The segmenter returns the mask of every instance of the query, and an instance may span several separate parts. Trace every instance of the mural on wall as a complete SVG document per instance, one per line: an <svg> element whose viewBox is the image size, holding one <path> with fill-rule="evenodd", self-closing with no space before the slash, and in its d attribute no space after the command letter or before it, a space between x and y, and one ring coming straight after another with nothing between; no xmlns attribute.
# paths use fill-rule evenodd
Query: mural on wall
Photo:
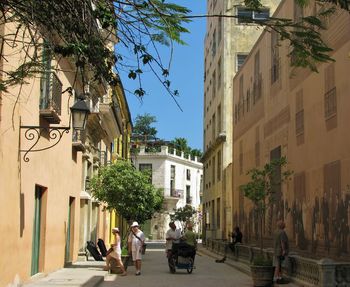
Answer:
<svg viewBox="0 0 350 287"><path fill-rule="evenodd" d="M324 256L335 257L344 256L348 255L350 243L350 235L349 222L350 212L349 208L350 204L350 193L340 196L336 196L332 210L330 207L330 201L325 194L322 198L316 197L310 209L305 207L305 202L294 200L291 206L282 198L269 209L265 217L264 228L265 237L272 239L272 235L275 229L278 218L285 218L286 222L290 222L290 226L287 225L287 230L291 237L292 245L296 250L307 251L320 257ZM234 222L241 226L244 236L246 242L257 242L259 231L258 218L253 210L246 211L242 209L239 213L235 213L234 218ZM305 225L305 218L311 218L311 223L309 227Z"/></svg>

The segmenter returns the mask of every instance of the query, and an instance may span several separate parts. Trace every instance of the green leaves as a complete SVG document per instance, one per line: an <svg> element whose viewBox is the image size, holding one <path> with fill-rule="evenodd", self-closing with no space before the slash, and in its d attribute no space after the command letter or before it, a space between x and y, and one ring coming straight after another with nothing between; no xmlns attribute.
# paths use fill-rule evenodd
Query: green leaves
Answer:
<svg viewBox="0 0 350 287"><path fill-rule="evenodd" d="M90 185L94 197L101 201L106 203L109 209L115 209L121 216L127 220L134 220L142 223L151 218L155 212L160 211L163 200L162 190L154 187L149 181L149 174L138 171L128 162L120 160L108 166L101 168L98 174L92 178Z"/></svg>
<svg viewBox="0 0 350 287"><path fill-rule="evenodd" d="M279 172L287 163L286 158L282 157L281 159L273 160L269 163L265 164L263 168L260 169L256 168L251 169L247 174L250 175L250 181L239 188L244 192L245 196L253 202L256 208L259 213L264 212L269 203L273 200L274 186L278 185L287 180L291 176L292 172L288 170L286 171L282 171L280 177L278 176Z"/></svg>
<svg viewBox="0 0 350 287"><path fill-rule="evenodd" d="M188 222L192 222L194 221L194 217L197 213L197 210L193 207L190 205L186 205L183 207L179 207L181 208L174 209L174 214L170 214L170 217L171 221L179 221L181 224L183 228L183 231L186 224Z"/></svg>

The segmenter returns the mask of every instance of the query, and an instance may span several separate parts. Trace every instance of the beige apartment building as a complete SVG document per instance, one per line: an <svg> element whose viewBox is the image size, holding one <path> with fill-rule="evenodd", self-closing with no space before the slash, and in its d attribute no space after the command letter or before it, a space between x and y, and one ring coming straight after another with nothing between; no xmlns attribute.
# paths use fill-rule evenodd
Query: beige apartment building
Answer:
<svg viewBox="0 0 350 287"><path fill-rule="evenodd" d="M85 254L86 241L101 238L108 244L110 236L110 230L119 220L116 216L103 210L101 205L94 200L88 187L88 181L97 171L99 167L107 164L118 157L128 157L128 143L131 130L131 118L121 82L114 88L102 83L92 83L84 86L80 77L76 75L76 67L69 59L56 57L44 57L44 51L41 51L48 68L45 72L26 79L26 83L8 88L6 92L0 92L0 231L2 235L0 266L1 271L0 286L27 281L38 273L47 273L61 268L65 265L77 260L79 252ZM3 41L1 49L0 65L3 79L24 60L24 48L20 42ZM85 95L89 113L85 130L73 129L71 107L77 102L80 95ZM0 35L11 35L15 29L16 23L8 23L0 27Z"/></svg>
<svg viewBox="0 0 350 287"><path fill-rule="evenodd" d="M233 229L232 190L232 150L233 126L232 79L243 63L253 45L261 33L256 25L248 25L234 16L247 16L256 19L265 19L274 12L279 2L278 0L262 0L264 7L260 13L253 13L242 6L242 1L226 0L207 0L207 13L213 15L225 15L234 17L208 17L205 40L204 89L204 119L203 123L204 137L204 154L202 159L204 172L203 195L203 238L218 239L225 239Z"/></svg>
<svg viewBox="0 0 350 287"><path fill-rule="evenodd" d="M249 169L262 166L274 158L286 156L288 161L288 168L294 172L291 179L276 190L276 201L266 214L264 229L265 237L271 237L278 219L285 219L288 234L294 248L311 252L317 256L332 256L348 260L349 248L350 151L349 117L350 105L349 91L350 87L349 77L350 65L350 17L348 12L339 9L327 22L328 30L322 34L326 43L335 50L330 54L336 61L317 65L318 74L307 69L290 67L292 59L286 56L290 51L289 43L279 41L275 33L264 32L253 48L241 69L233 79L233 95L234 118L232 124L234 129L233 140L233 156L234 224L240 226L243 231L245 242L254 241L257 234L257 222L249 202L239 190L239 186L247 182L249 178L246 174ZM276 17L295 18L313 14L323 8L312 3L303 9L295 6L293 0L284 0L277 10Z"/></svg>

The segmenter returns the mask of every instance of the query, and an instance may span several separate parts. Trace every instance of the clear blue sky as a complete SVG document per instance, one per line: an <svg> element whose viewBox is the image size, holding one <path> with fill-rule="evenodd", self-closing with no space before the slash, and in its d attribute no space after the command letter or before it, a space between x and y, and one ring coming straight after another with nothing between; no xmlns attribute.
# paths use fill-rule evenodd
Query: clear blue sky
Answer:
<svg viewBox="0 0 350 287"><path fill-rule="evenodd" d="M148 113L157 117L157 122L155 126L158 132L158 138L167 140L171 140L177 137L183 137L187 139L190 147L202 150L203 144L203 89L204 51L205 19L200 19L195 19L185 27L190 30L190 34L184 34L182 38L188 44L185 46L175 44L170 74L171 87L178 90L180 94L177 100L183 111L179 109L172 98L165 90L152 73L144 73L143 78L143 88L148 94L144 96L142 103L131 92L126 94L133 121L138 114L143 114ZM204 14L206 9L206 0L173 0L174 3L187 7L192 11L191 14ZM126 75L121 74L124 87L126 90L133 91L138 88L136 81L129 80ZM168 48L162 48L161 51L165 63L169 57Z"/></svg>

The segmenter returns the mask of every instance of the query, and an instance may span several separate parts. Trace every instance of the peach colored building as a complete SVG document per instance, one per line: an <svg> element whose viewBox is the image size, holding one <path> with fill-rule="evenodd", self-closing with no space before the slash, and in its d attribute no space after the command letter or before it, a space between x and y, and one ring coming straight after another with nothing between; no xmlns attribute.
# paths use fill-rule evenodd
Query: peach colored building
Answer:
<svg viewBox="0 0 350 287"><path fill-rule="evenodd" d="M350 168L350 145L349 122L350 100L349 95L350 85L348 73L350 69L350 17L347 11L338 10L327 22L328 30L322 34L327 44L335 50L330 55L337 61L317 65L318 74L305 69L291 67L290 58L286 55L291 51L286 42L279 42L276 33L264 32L256 43L241 69L233 79L233 104L234 112L233 129L233 192L234 204L233 223L242 227L245 242L255 240L257 232L257 224L249 202L239 190L239 186L248 181L247 170L256 167L260 167L275 157L286 156L289 163L287 168L294 171L292 179L277 190L275 203L266 214L264 230L266 237L271 237L277 219L283 218L286 222L289 238L298 249L310 251L317 256L343 256L348 259L350 244L349 238ZM295 6L293 1L286 0L277 9L276 16L290 18L311 15L322 8L313 3L302 9Z"/></svg>
<svg viewBox="0 0 350 287"><path fill-rule="evenodd" d="M118 157L128 157L128 143L131 130L131 119L121 82L113 91L107 85L92 83L85 87L75 74L75 66L65 58L58 60L53 56L51 60L51 69L40 75L27 79L26 83L8 88L7 92L0 92L0 232L2 236L0 264L1 273L0 286L6 286L11 283L27 281L38 273L47 273L60 268L69 263L77 260L79 252L85 254L86 241L101 238L108 244L111 229L117 220L115 216L103 211L101 205L93 199L87 184L92 175L96 173L99 167L108 163ZM85 131L74 130L70 124L71 113L70 108L81 94L88 95L90 112ZM11 71L23 61L23 45L10 46L10 42L3 42L0 63L1 71ZM10 35L14 28L13 24L7 24L0 27L0 35ZM65 131L61 129L62 134L57 138L48 131L55 127L70 127ZM28 129L28 125L45 128ZM1 78L6 80L6 74L2 73ZM35 149L43 149L42 151L31 152ZM36 131L41 132L39 136Z"/></svg>

